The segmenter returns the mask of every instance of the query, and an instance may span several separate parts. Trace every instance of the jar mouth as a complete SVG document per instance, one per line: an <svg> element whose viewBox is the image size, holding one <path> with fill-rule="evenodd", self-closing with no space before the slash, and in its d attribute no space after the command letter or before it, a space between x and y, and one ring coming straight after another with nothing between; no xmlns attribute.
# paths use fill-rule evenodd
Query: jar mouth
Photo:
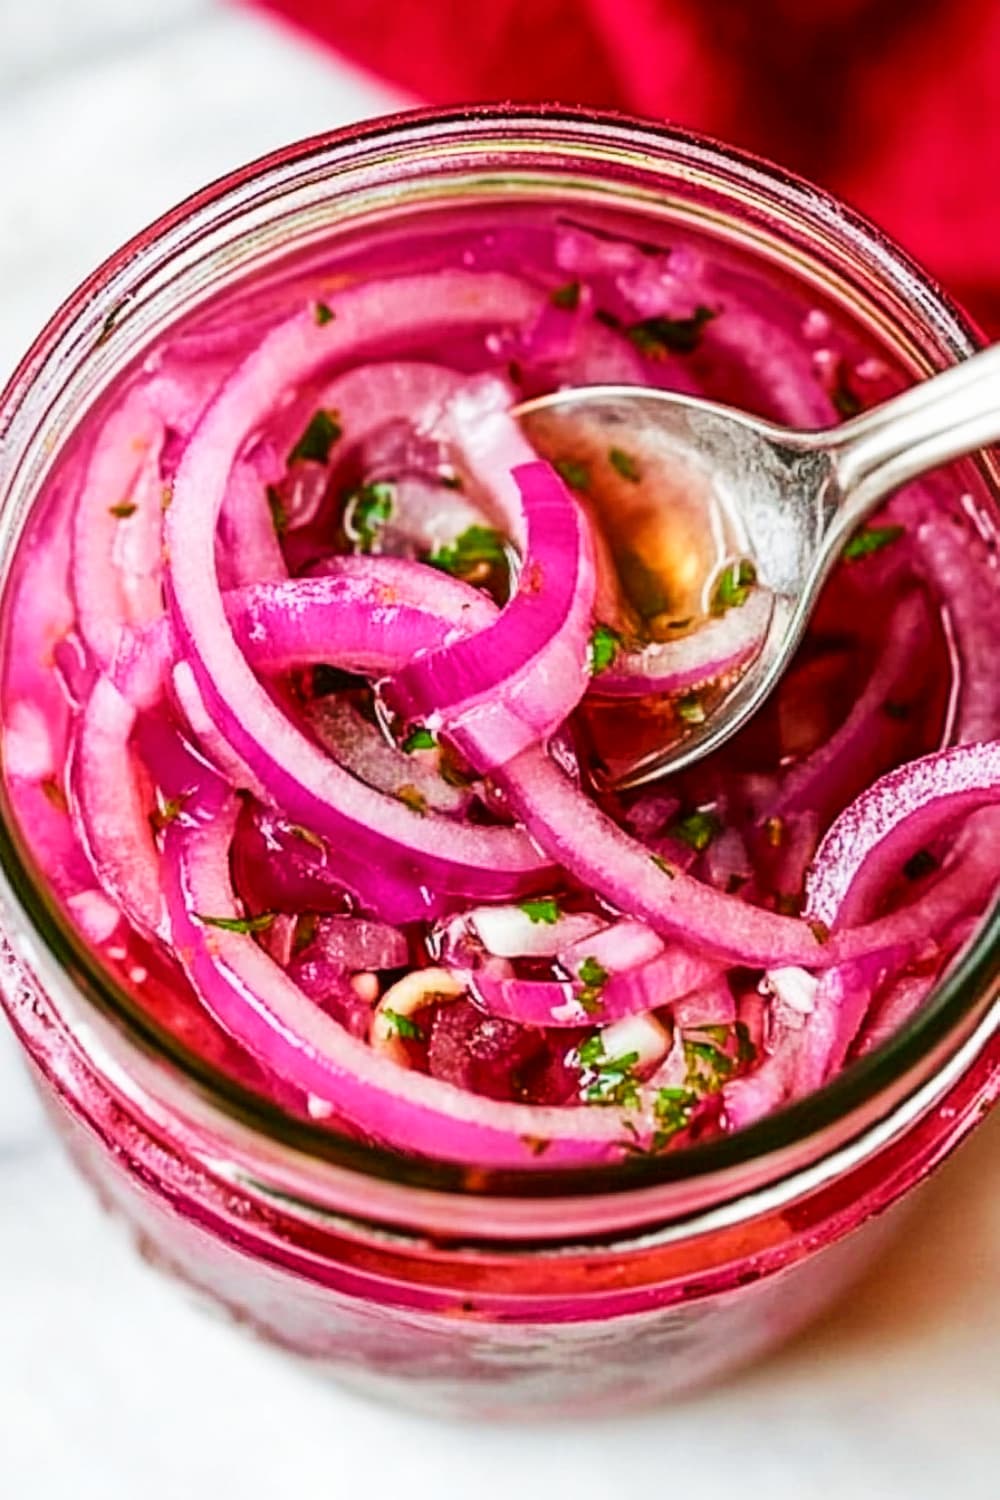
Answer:
<svg viewBox="0 0 1000 1500"><path fill-rule="evenodd" d="M43 981L68 982L87 1007L147 1058L154 1059L220 1117L303 1159L406 1188L499 1199L594 1198L662 1188L665 1211L714 1197L737 1170L757 1167L759 1182L774 1182L853 1143L861 1156L879 1130L945 1082L949 1070L981 1049L999 1020L995 983L1000 967L1000 904L982 921L974 940L919 1011L894 1035L813 1094L737 1133L657 1157L636 1156L617 1165L553 1170L540 1165L502 1171L414 1158L332 1134L328 1129L289 1117L267 1099L223 1076L159 1025L107 973L57 905L21 840L5 788L0 784L0 906L17 934L28 964ZM190 247L195 233L222 232L236 222L251 236L265 234L253 214L276 196L289 176L334 182L341 169L376 178L379 171L402 169L414 176L448 142L458 142L492 171L502 170L525 141L582 150L594 162L607 152L628 187L669 168L680 182L712 178L722 191L738 182L821 240L846 244L934 337L942 359L967 356L982 340L942 291L878 230L817 188L747 154L684 132L615 114L557 107L483 106L469 109L416 111L314 137L254 162L188 199L121 248L70 297L32 346L0 397L0 444L9 443L13 463L0 464L0 545L9 555L28 504L31 480L15 475L20 447L50 454L62 431L46 408L23 444L17 418L30 391L45 379L70 380L81 356L113 370L108 335L125 322L150 273ZM21 505L11 504L11 477L21 477Z"/></svg>

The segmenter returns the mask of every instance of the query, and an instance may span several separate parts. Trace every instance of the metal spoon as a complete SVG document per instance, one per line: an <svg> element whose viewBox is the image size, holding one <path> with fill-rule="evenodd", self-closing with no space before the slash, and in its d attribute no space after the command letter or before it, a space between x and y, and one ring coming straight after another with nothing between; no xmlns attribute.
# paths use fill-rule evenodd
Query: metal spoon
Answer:
<svg viewBox="0 0 1000 1500"><path fill-rule="evenodd" d="M681 769L717 748L745 724L775 688L805 630L822 585L851 534L890 492L922 473L1000 439L1000 345L995 345L835 429L815 432L790 431L723 406L658 389L613 385L568 389L522 403L515 411L531 434L531 418L537 414L583 419L641 455L646 444L702 469L720 502L727 508L761 584L773 592L773 608L761 648L738 682L701 724L691 725L683 738L646 756L615 780L618 787L634 787Z"/></svg>

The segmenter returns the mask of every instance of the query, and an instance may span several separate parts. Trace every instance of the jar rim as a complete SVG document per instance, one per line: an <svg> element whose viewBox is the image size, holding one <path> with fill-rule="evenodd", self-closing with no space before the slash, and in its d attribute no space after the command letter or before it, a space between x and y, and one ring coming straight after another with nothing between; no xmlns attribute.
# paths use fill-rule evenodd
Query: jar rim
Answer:
<svg viewBox="0 0 1000 1500"><path fill-rule="evenodd" d="M665 1218L690 1197L682 1188L724 1186L737 1170L757 1165L767 1182L781 1181L799 1165L821 1161L849 1143L862 1158L874 1133L940 1075L949 1057L1000 1024L1000 1003L992 990L1000 968L1000 902L981 924L974 940L925 1005L897 1033L811 1095L730 1136L658 1156L636 1156L616 1165L550 1169L539 1163L501 1171L415 1158L333 1134L321 1125L293 1119L261 1096L223 1076L149 1018L107 974L32 871L33 860L23 851L5 789L0 787L0 907L28 924L22 939L28 964L68 978L76 993L138 1052L166 1066L220 1118L297 1157L400 1188L501 1200L629 1198L655 1189ZM85 315L113 326L115 289L158 248L202 214L239 215L254 185L308 163L334 166L344 153L389 150L400 160L421 149L427 131L454 137L503 165L504 134L581 132L594 142L638 153L652 172L672 166L712 171L724 186L727 175L753 181L758 191L795 211L803 222L849 239L853 250L869 257L883 279L930 324L947 358L968 355L982 342L976 330L942 290L883 233L821 189L742 151L675 128L614 113L556 106L505 105L411 111L351 126L296 143L250 163L198 192L147 227L106 260L68 299L35 341L0 396L0 450L26 392L44 377Z"/></svg>

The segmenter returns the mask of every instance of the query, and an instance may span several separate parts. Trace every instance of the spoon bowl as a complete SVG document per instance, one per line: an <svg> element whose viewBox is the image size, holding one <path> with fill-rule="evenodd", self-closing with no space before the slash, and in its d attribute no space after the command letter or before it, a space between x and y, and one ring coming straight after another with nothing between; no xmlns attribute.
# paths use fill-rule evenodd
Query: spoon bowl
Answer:
<svg viewBox="0 0 1000 1500"><path fill-rule="evenodd" d="M700 475L771 601L769 618L755 652L737 680L701 722L687 724L674 740L642 757L613 779L618 788L634 787L678 771L719 747L742 727L773 692L802 638L825 580L853 532L892 491L919 474L1000 438L1000 346L994 346L837 428L800 433L694 397L653 388L611 385L566 389L522 403L514 411L531 437L533 424L553 416L583 422L613 449L680 465Z"/></svg>

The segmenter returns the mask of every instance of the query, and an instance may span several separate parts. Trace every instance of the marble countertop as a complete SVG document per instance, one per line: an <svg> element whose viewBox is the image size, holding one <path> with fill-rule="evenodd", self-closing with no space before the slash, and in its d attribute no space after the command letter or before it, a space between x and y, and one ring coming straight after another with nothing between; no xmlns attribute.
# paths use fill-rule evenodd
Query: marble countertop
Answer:
<svg viewBox="0 0 1000 1500"><path fill-rule="evenodd" d="M247 1500L310 1496L459 1500L572 1494L576 1500L647 1494L749 1500L996 1500L1000 1487L1000 1228L1000 1120L993 1120L929 1188L894 1251L831 1318L772 1360L713 1393L644 1416L605 1424L505 1427L439 1424L387 1411L331 1387L205 1314L141 1263L70 1171L46 1129L7 1032L0 1024L0 1498L6 1500L206 1500L223 1491ZM0 379L59 300L116 244L178 198L221 172L290 139L399 105L397 97L262 17L202 0L0 0Z"/></svg>

